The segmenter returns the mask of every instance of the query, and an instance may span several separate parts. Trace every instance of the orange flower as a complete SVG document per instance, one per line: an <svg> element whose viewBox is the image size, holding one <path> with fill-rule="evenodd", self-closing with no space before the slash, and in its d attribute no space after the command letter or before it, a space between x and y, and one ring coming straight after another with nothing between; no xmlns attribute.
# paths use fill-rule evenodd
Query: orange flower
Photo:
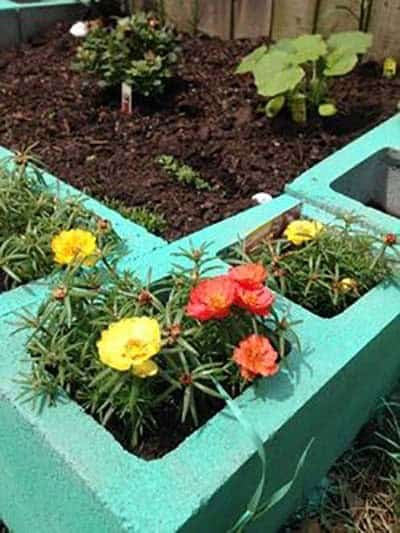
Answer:
<svg viewBox="0 0 400 533"><path fill-rule="evenodd" d="M268 338L257 334L253 334L241 341L234 351L233 359L240 367L241 376L247 381L251 381L258 376L271 376L277 373L279 369L277 353L271 344Z"/></svg>
<svg viewBox="0 0 400 533"><path fill-rule="evenodd" d="M263 265L259 263L248 263L231 268L229 272L228 276L240 286L245 289L253 289L260 288L266 280L267 276L267 272Z"/></svg>
<svg viewBox="0 0 400 533"><path fill-rule="evenodd" d="M270 311L275 299L273 293L266 287L262 287L251 290L248 290L238 286L236 291L235 304L240 307L247 310L252 313L261 316L266 316Z"/></svg>
<svg viewBox="0 0 400 533"><path fill-rule="evenodd" d="M236 285L228 276L218 276L214 278L201 281L191 292L188 304L186 310L187 315L198 320L221 319L227 317L234 301L236 290Z"/></svg>

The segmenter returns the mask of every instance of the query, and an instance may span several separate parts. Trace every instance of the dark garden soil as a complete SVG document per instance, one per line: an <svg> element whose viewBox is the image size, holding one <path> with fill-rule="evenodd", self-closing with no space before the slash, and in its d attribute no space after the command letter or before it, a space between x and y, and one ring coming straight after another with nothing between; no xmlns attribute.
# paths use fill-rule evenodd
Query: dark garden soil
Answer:
<svg viewBox="0 0 400 533"><path fill-rule="evenodd" d="M281 192L285 183L395 112L400 92L400 79L389 81L381 78L379 65L368 63L343 79L337 79L333 93L342 112L326 122L314 116L306 127L294 127L285 115L271 122L259 110L260 103L250 77L234 75L234 70L240 59L258 43L248 40L224 42L216 38L182 38L183 60L176 79L163 102L151 105L138 101L133 116L122 115L118 108L118 98L101 91L93 81L71 71L70 67L78 41L67 33L67 26L59 26L45 37L17 51L0 53L0 144L12 149L20 149L32 143L38 143L35 150L53 173L81 189L86 188L94 195L116 198L131 206L147 206L165 215L168 223L166 237L174 239L231 215L251 205L251 195L263 191L276 195ZM190 187L178 184L164 173L154 159L161 154L171 154L198 170L214 187L212 191L197 191Z"/></svg>
<svg viewBox="0 0 400 533"><path fill-rule="evenodd" d="M199 426L195 425L189 415L186 422L182 423L180 419L180 407L182 403L181 398L176 397L172 399L169 405L163 405L158 412L154 413L155 427L145 428L144 433L141 437L139 445L132 447L131 443L124 432L125 428L119 419L115 418L110 421L106 427L112 433L115 438L125 449L146 460L152 460L160 458L177 447L182 442L192 433L203 426L211 418L225 407L225 403L221 400L215 398L209 399L208 397L206 403L197 402L197 409L199 420Z"/></svg>
<svg viewBox="0 0 400 533"><path fill-rule="evenodd" d="M7 290L6 283L6 275L0 269L0 294L3 292Z"/></svg>

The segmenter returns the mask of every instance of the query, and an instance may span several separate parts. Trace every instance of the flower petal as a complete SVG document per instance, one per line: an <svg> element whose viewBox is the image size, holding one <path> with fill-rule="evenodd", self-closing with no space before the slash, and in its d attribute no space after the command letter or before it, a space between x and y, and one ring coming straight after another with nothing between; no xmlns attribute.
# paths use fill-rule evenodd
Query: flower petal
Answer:
<svg viewBox="0 0 400 533"><path fill-rule="evenodd" d="M135 361L132 365L132 373L136 376L143 378L150 377L156 375L158 372L158 365L154 362L152 360L148 360L137 364Z"/></svg>

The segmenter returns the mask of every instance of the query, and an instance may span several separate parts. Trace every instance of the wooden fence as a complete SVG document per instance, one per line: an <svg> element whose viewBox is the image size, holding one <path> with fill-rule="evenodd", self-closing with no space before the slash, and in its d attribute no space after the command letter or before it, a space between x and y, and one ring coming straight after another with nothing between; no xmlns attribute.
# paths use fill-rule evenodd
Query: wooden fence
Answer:
<svg viewBox="0 0 400 533"><path fill-rule="evenodd" d="M141 8L154 6L154 2L165 11L168 18L182 30L189 31L196 28L211 35L217 35L225 39L266 36L276 39L295 36L304 33L317 32L327 34L332 31L341 31L358 29L357 17L360 12L361 0L136 0L135 5ZM369 0L371 7L367 30L374 34L374 44L370 56L379 59L389 56L395 56L400 63L400 0ZM355 16L342 9L337 9L337 5L344 6L351 10Z"/></svg>

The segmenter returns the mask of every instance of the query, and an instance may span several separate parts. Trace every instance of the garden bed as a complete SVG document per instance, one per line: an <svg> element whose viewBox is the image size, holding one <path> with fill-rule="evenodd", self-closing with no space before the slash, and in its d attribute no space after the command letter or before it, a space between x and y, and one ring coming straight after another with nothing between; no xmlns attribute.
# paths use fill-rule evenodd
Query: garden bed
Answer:
<svg viewBox="0 0 400 533"><path fill-rule="evenodd" d="M132 116L120 114L118 96L102 93L94 83L70 69L78 41L67 33L68 27L64 25L20 50L0 53L0 111L3 118L0 128L0 143L11 148L17 148L38 141L35 150L55 175L82 189L87 188L92 195L116 198L131 206L146 206L165 216L167 222L166 237L174 239L251 206L253 194L264 191L276 196L281 192L285 183L392 114L396 109L400 80L382 79L380 66L369 62L342 79L336 80L333 94L341 113L330 119L311 118L306 127L295 126L283 115L272 121L257 111L259 102L251 77L234 75L234 70L242 57L253 49L257 42L251 40L223 41L216 38L184 37L182 43L183 61L178 70L178 76L164 100L158 106L137 102ZM190 165L212 185L212 190L198 190L175 182L155 160L162 154L169 154Z"/></svg>

